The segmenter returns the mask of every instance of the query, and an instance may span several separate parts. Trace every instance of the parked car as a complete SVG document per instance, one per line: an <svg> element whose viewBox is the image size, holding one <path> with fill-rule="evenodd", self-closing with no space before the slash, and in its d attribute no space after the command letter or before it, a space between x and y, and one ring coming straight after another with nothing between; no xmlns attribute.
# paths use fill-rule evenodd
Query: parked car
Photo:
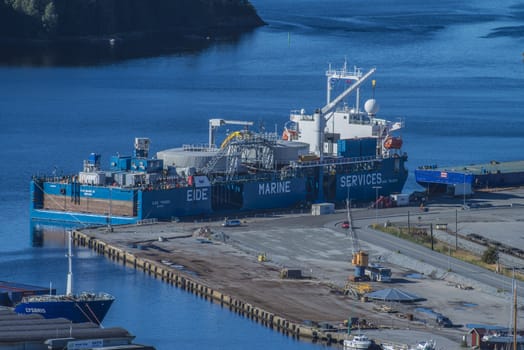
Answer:
<svg viewBox="0 0 524 350"><path fill-rule="evenodd" d="M449 318L445 316L439 315L436 320L437 324L442 327L448 328L453 327L453 324Z"/></svg>

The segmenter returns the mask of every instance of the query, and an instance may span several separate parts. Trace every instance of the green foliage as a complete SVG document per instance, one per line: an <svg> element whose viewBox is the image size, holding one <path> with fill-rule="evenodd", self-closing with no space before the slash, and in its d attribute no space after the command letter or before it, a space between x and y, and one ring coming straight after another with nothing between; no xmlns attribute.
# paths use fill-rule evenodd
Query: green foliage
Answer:
<svg viewBox="0 0 524 350"><path fill-rule="evenodd" d="M53 0L0 0L16 16L11 15L11 18L8 25L10 27L3 30L15 32L21 37L41 37L53 32L58 22L58 17Z"/></svg>
<svg viewBox="0 0 524 350"><path fill-rule="evenodd" d="M34 17L38 17L40 13L40 9L41 1L37 0L5 0L5 3L9 5L15 10L29 16Z"/></svg>
<svg viewBox="0 0 524 350"><path fill-rule="evenodd" d="M17 37L34 38L69 37L93 37L131 33L130 34L176 33L184 35L207 35L222 31L238 32L264 24L248 0L0 0L1 18L4 22L0 24L0 36L8 36L12 37L11 33L16 33Z"/></svg>
<svg viewBox="0 0 524 350"><path fill-rule="evenodd" d="M42 17L42 22L43 26L48 33L53 33L55 32L58 21L58 16L56 12L55 6L53 1L50 1L45 7L44 13Z"/></svg>
<svg viewBox="0 0 524 350"><path fill-rule="evenodd" d="M498 261L498 257L499 258L497 249L494 247L488 247L484 252L481 258L481 261L487 264L494 264Z"/></svg>

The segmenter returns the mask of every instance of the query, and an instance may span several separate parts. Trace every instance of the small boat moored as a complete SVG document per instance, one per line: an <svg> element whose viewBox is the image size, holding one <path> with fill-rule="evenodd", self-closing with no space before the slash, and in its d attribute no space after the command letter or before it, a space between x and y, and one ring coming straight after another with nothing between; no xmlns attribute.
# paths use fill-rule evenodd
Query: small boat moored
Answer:
<svg viewBox="0 0 524 350"><path fill-rule="evenodd" d="M346 350L361 350L368 349L373 343L373 341L368 338L367 335L361 334L357 334L359 335L355 335L352 339L345 339L343 343L343 349Z"/></svg>
<svg viewBox="0 0 524 350"><path fill-rule="evenodd" d="M72 294L72 258L71 237L72 233L68 231L68 255L69 269L67 279L67 290L65 295L48 294L44 295L34 295L23 297L21 301L13 307L15 312L21 314L39 314L48 319L57 318L65 318L74 323L91 322L96 324L100 324L104 318L115 299L112 295L105 293L95 293L85 292L78 294Z"/></svg>

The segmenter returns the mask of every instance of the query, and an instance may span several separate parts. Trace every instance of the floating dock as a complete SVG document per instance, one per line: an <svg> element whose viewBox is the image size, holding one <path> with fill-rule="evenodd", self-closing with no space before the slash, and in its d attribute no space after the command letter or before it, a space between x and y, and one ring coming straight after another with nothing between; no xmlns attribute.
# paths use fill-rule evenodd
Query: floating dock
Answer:
<svg viewBox="0 0 524 350"><path fill-rule="evenodd" d="M415 170L415 176L417 183L432 192L446 192L456 195L471 194L473 190L487 190L497 188L502 188L515 187L524 185L524 161L503 162L491 161L490 163L467 165L463 165L451 167L425 166Z"/></svg>

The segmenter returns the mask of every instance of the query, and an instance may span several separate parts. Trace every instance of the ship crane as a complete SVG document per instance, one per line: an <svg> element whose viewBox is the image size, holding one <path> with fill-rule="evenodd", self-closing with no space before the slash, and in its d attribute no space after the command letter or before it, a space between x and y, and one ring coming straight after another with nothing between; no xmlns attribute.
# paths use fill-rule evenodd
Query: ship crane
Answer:
<svg viewBox="0 0 524 350"><path fill-rule="evenodd" d="M351 262L355 267L354 275L349 277L350 280L356 282L366 280L365 270L368 265L369 256L367 252L363 251L360 247L357 235L353 228L353 224L350 209L350 201L348 200L346 201L347 211L347 221L349 225L348 230L349 236L351 240L352 244L352 258Z"/></svg>
<svg viewBox="0 0 524 350"><path fill-rule="evenodd" d="M328 102L320 111L321 115L325 115L329 113L345 98L352 92L360 87L371 75L375 73L376 68L372 68L365 74L357 80L332 101Z"/></svg>
<svg viewBox="0 0 524 350"><path fill-rule="evenodd" d="M317 109L314 114L315 128L316 139L314 146L315 151L319 156L321 161L323 158L323 149L324 129L330 113L333 112L338 104L351 93L355 90L359 90L360 86L376 71L376 68L372 68L365 74L361 76L359 71L350 76L348 75L348 79L356 80L354 83L334 99L330 101L330 97L328 93L328 103L320 109ZM340 73L328 71L328 80L329 82L329 77L340 78L339 76L345 76L346 71L345 69ZM333 74L338 74L335 76L331 75Z"/></svg>
<svg viewBox="0 0 524 350"><path fill-rule="evenodd" d="M314 134L314 138L311 143L311 148L318 156L321 163L324 158L324 131L326 124L330 117L329 114L334 111L337 105L353 91L357 89L357 102L358 100L358 92L360 87L376 70L376 68L372 68L365 74L361 76L360 70L357 70L353 75L349 76L345 68L339 72L330 70L327 72L328 80L328 85L330 77L337 79L347 75L348 79L352 80L356 80L352 85L345 90L332 101L330 101L329 87L328 90L328 98L327 96L328 103L320 109L316 110L313 116L314 124L313 132ZM318 198L323 202L324 195L322 185L319 188ZM319 177L319 183L323 184L323 174L321 170Z"/></svg>
<svg viewBox="0 0 524 350"><path fill-rule="evenodd" d="M227 120L216 118L209 120L209 147L211 148L215 147L215 133L218 128L224 125L235 125L252 126L254 122L250 121Z"/></svg>

